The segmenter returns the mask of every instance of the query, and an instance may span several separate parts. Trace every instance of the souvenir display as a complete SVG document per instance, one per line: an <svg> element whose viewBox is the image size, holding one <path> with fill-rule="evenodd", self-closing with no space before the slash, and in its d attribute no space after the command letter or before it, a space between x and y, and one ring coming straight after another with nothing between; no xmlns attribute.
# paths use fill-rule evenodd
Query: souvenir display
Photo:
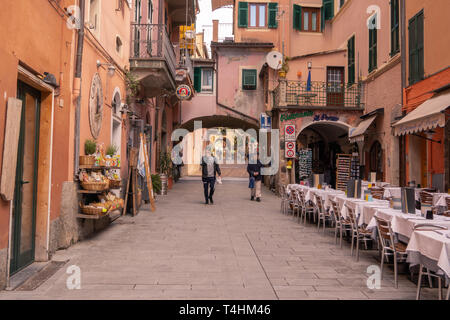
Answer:
<svg viewBox="0 0 450 320"><path fill-rule="evenodd" d="M351 158L352 156L351 155L343 154L338 154L337 156L337 160L336 165L337 169L336 180L337 178L336 184L336 188L337 190L346 191L347 189L347 183L350 179Z"/></svg>

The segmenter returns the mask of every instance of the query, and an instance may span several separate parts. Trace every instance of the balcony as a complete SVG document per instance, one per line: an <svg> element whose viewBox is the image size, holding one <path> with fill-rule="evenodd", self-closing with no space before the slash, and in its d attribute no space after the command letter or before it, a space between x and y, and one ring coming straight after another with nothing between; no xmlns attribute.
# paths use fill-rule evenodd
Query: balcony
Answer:
<svg viewBox="0 0 450 320"><path fill-rule="evenodd" d="M168 35L165 25L155 24L131 24L131 31L132 33L130 63L132 71L136 74L142 85L146 91L146 95L150 97L158 95L161 88L173 91L176 87L175 81L177 64L176 53Z"/></svg>
<svg viewBox="0 0 450 320"><path fill-rule="evenodd" d="M307 82L303 81L298 81L280 80L278 85L274 92L274 108L296 108L319 109L331 109L360 110L364 109L362 84L355 84L351 85L341 84L334 84L323 82L311 82L310 90L308 90Z"/></svg>

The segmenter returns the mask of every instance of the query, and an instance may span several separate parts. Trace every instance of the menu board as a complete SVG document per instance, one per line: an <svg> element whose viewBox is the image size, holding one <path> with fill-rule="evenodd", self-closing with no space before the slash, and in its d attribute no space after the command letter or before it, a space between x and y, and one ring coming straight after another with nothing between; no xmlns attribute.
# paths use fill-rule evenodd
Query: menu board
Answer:
<svg viewBox="0 0 450 320"><path fill-rule="evenodd" d="M347 183L350 179L351 167L351 161L352 155L346 154L339 154L337 155L336 166L337 170L336 175L336 188L337 190L346 191L347 189Z"/></svg>

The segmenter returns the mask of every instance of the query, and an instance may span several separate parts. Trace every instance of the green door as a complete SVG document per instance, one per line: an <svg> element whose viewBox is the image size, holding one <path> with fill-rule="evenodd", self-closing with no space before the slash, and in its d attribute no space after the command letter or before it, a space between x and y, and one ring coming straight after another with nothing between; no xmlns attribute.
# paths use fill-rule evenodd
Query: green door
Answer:
<svg viewBox="0 0 450 320"><path fill-rule="evenodd" d="M18 97L22 102L22 109L21 124L18 148L16 178L13 205L13 217L10 273L13 274L27 266L34 261L35 245L36 221L37 168L38 158L39 128L41 96L40 92L29 86L19 81L18 86Z"/></svg>

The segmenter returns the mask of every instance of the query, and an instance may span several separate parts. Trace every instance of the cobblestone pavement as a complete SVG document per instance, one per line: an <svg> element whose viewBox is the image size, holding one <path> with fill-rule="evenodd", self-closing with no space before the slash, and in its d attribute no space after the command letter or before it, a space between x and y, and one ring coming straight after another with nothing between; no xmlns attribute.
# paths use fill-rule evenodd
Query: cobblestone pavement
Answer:
<svg viewBox="0 0 450 320"><path fill-rule="evenodd" d="M319 233L315 224L299 225L290 217L280 214L280 199L263 187L263 201L259 203L250 201L246 182L226 181L221 185L217 186L214 205L204 205L202 201L202 186L201 181L179 181L166 197L158 197L156 213L143 209L137 217L124 217L117 220L108 228L94 237L55 254L54 260L70 260L67 264L42 285L33 291L0 291L0 299L414 299L416 287L403 273L399 277L399 289L394 289L392 266L386 267L381 289L371 290L366 286L368 265L378 265L378 250L362 251L359 263L350 254L349 244L345 241L342 249L334 243L334 232L330 229ZM68 290L66 286L67 277L66 266L75 265L81 267L81 290ZM424 289L423 298L437 299L437 289Z"/></svg>

